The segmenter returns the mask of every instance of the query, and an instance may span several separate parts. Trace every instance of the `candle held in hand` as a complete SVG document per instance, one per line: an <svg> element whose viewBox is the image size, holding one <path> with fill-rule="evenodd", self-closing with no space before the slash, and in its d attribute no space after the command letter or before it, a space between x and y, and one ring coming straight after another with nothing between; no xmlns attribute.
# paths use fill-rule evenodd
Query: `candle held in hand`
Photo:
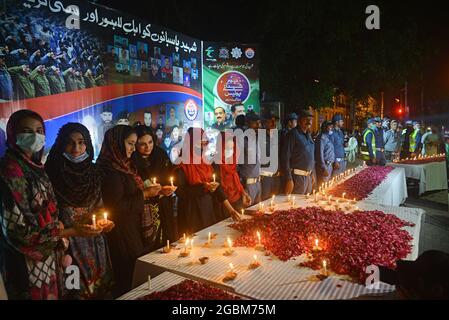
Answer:
<svg viewBox="0 0 449 320"><path fill-rule="evenodd" d="M171 187L174 187L173 178L172 176L170 179Z"/></svg>

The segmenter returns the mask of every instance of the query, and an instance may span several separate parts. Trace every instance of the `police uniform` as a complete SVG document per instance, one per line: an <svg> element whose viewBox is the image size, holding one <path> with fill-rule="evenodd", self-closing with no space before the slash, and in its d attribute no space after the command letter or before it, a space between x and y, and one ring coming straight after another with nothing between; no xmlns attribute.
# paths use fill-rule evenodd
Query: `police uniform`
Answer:
<svg viewBox="0 0 449 320"><path fill-rule="evenodd" d="M285 175L287 181L293 180L294 184L292 193L297 194L306 194L312 192L313 184L313 178L315 163L315 159L314 155L315 151L315 144L309 132L305 132L298 126L287 133L286 141L282 151L285 156L283 159L282 167L283 175ZM303 111L301 115L303 117L313 116L309 111Z"/></svg>
<svg viewBox="0 0 449 320"><path fill-rule="evenodd" d="M333 169L332 176L336 176L340 174L346 170L347 164L345 158L345 147L344 149L345 141L345 136L343 131L339 128L334 128L333 134L329 136L332 143L333 143L335 156L335 162L339 164L339 168ZM342 115L333 115L332 122L334 123L343 119Z"/></svg>
<svg viewBox="0 0 449 320"><path fill-rule="evenodd" d="M244 164L238 164L238 171L241 182L245 190L251 198L252 205L261 201L261 186L260 171L261 167L260 158L260 152L259 139L257 139L256 143L252 143L248 146L249 141L245 141L243 146L244 154ZM250 114L246 116L248 121L256 121L261 120L259 116L255 114ZM254 164L250 164L249 161L251 159L250 154L256 155L256 160Z"/></svg>
<svg viewBox="0 0 449 320"><path fill-rule="evenodd" d="M376 126L376 130L374 131L375 135L376 151L376 155L377 165L383 166L386 164L385 151L385 146L383 129ZM375 119L376 123L382 123L382 121L380 117L376 117Z"/></svg>
<svg viewBox="0 0 449 320"><path fill-rule="evenodd" d="M282 151L286 142L287 134L293 129L289 129L286 125L279 133L279 154L280 152L279 158L280 164L284 162L285 155ZM282 173L284 172L280 171L280 184L279 188L282 193L285 189L286 182L286 176ZM286 124L291 120L298 120L298 117L296 113L289 113L285 119Z"/></svg>
<svg viewBox="0 0 449 320"><path fill-rule="evenodd" d="M271 131L267 130L265 139L265 155L270 159L270 162L266 164L261 164L261 169L260 176L261 174L262 197L262 201L263 201L269 198L274 194L279 194L280 182L279 159L279 132L276 128L274 135L270 136L270 132ZM270 114L265 117L266 121L273 118L279 119L275 114ZM272 155L270 147L274 148L273 149L273 153ZM274 161L271 161L272 156Z"/></svg>
<svg viewBox="0 0 449 320"><path fill-rule="evenodd" d="M325 121L322 126L322 131L318 136L316 140L315 150L316 168L316 173L319 185L324 182L329 181L332 175L333 169L333 165L335 161L334 145L333 144L330 137L333 135L326 131L326 127L333 123L329 121ZM327 171L327 176L323 175Z"/></svg>
<svg viewBox="0 0 449 320"><path fill-rule="evenodd" d="M382 159L383 153L381 149L377 147L376 140L376 128L370 128L370 124L371 125L376 123L375 119L368 119L368 128L366 128L363 134L363 140L361 148L362 159L366 161L367 165L371 166L374 165L382 165ZM383 157L384 162L383 165L385 165L385 158ZM376 163L373 162L373 159L375 159Z"/></svg>

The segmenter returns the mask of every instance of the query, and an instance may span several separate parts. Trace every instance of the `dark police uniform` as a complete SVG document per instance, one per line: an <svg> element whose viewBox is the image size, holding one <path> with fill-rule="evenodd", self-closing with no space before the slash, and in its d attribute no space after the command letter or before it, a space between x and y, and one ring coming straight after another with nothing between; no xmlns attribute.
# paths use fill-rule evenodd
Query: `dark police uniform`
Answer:
<svg viewBox="0 0 449 320"><path fill-rule="evenodd" d="M332 176L336 176L344 172L346 169L347 164L345 158L345 151L344 147L345 143L345 136L343 130L335 127L333 133L330 137L331 142L333 143L335 156L335 160L339 165L339 169L333 169ZM341 115L335 115L332 120L335 124L335 122L343 119Z"/></svg>
<svg viewBox="0 0 449 320"><path fill-rule="evenodd" d="M285 175L287 181L293 180L294 186L292 193L297 194L306 194L312 192L313 182L313 176L315 164L315 159L314 155L315 149L315 145L310 133L304 133L299 126L290 131L287 135L285 145L282 151L285 156L283 159L282 167L283 175Z"/></svg>
<svg viewBox="0 0 449 320"><path fill-rule="evenodd" d="M329 181L332 176L333 169L333 165L335 161L334 145L331 140L331 134L323 130L318 136L316 140L315 150L316 168L316 173L318 181L318 185L322 184L321 183ZM324 172L327 172L327 176L324 175ZM326 125L322 126L325 127Z"/></svg>

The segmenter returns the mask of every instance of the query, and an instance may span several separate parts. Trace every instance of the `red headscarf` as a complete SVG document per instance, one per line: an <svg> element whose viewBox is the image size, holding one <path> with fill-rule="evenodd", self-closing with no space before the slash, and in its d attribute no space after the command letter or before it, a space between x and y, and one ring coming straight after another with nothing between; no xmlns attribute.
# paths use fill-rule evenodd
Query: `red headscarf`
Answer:
<svg viewBox="0 0 449 320"><path fill-rule="evenodd" d="M184 145L182 151L190 150L189 156L190 162L180 164L180 168L184 171L187 181L189 185L196 185L205 183L211 181L212 177L214 171L212 165L204 163L199 150L194 150L194 131L195 133L195 138L204 136L204 130L200 128L189 128L186 135ZM201 158L200 164L194 164L194 159L196 160ZM186 156L184 154L183 158Z"/></svg>
<svg viewBox="0 0 449 320"><path fill-rule="evenodd" d="M144 184L141 178L137 173L137 171L131 159L127 158L124 149L124 140L134 131L131 127L124 125L118 125L106 131L100 154L97 163L99 166L111 167L116 170L133 176L138 188L142 190L144 189Z"/></svg>
<svg viewBox="0 0 449 320"><path fill-rule="evenodd" d="M232 159L232 163L227 164L225 158L226 139L224 134L222 134L222 164L220 165L221 185L226 196L229 201L233 203L239 200L244 192L244 189L240 181L237 171L237 162L238 156L235 137L233 138L234 146L234 151Z"/></svg>

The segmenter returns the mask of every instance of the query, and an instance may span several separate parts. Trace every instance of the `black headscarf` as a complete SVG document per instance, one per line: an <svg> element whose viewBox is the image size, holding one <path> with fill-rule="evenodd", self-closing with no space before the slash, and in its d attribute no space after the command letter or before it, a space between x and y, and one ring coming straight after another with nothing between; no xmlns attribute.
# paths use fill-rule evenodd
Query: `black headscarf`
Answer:
<svg viewBox="0 0 449 320"><path fill-rule="evenodd" d="M68 123L60 128L55 143L51 149L45 164L45 168L54 188L56 194L60 205L68 205L76 207L89 207L99 201L100 193L101 176L99 171L93 163L94 151L89 131L84 125L77 123ZM69 141L70 135L75 132L79 132L83 137L86 145L86 152L90 155L87 159L80 163L74 163L65 158L63 154Z"/></svg>

